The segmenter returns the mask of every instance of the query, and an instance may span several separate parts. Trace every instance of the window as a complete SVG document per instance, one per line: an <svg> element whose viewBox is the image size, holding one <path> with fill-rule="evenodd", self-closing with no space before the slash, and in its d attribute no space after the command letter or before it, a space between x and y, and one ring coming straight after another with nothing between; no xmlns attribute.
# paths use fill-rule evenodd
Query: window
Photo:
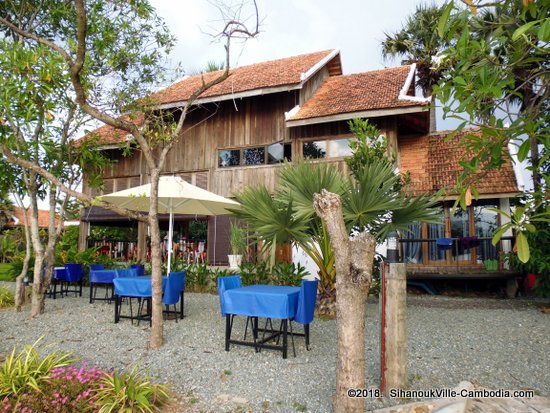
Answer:
<svg viewBox="0 0 550 413"><path fill-rule="evenodd" d="M249 166L271 164L275 164L292 159L291 143L285 143L279 142L269 145L253 147L218 150L218 167Z"/></svg>
<svg viewBox="0 0 550 413"><path fill-rule="evenodd" d="M243 157L244 165L260 165L265 163L265 147L257 147L253 148L248 148L243 150Z"/></svg>
<svg viewBox="0 0 550 413"><path fill-rule="evenodd" d="M302 147L303 153L303 157L306 159L314 159L333 158L350 156L352 153L349 143L349 138L344 138L342 139L324 140L304 142Z"/></svg>
<svg viewBox="0 0 550 413"><path fill-rule="evenodd" d="M217 152L219 155L218 166L221 167L238 166L240 163L240 150L221 150Z"/></svg>
<svg viewBox="0 0 550 413"><path fill-rule="evenodd" d="M291 144L276 143L268 146L267 147L268 158L267 163L270 164L274 164L282 162L286 159L286 160L290 161L292 157L291 156Z"/></svg>
<svg viewBox="0 0 550 413"><path fill-rule="evenodd" d="M326 150L327 148L326 141L314 141L312 142L305 142L303 145L303 157L306 159L317 159L326 158L327 153Z"/></svg>

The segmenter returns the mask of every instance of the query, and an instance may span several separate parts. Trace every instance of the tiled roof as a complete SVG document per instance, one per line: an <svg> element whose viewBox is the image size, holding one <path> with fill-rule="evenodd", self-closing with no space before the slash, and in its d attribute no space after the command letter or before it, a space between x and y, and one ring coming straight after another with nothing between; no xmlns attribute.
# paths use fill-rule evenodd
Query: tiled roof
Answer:
<svg viewBox="0 0 550 413"><path fill-rule="evenodd" d="M349 75L332 76L326 79L321 86L309 100L301 107L299 111L286 120L293 121L329 116L346 113L424 105L428 103L405 99L398 99L399 95L406 82L408 76L411 70L411 66L400 66L400 67L377 70Z"/></svg>
<svg viewBox="0 0 550 413"><path fill-rule="evenodd" d="M126 137L128 136L128 132L118 129L116 129L109 125L103 125L92 132L88 134L83 137L76 140L74 145L79 146L82 139L97 138L98 140L98 144L102 146L118 145L121 143L126 141ZM142 126L145 118L143 113L139 113L135 118L131 120L136 126ZM122 119L126 121L130 121L130 118L127 116L123 116Z"/></svg>
<svg viewBox="0 0 550 413"><path fill-rule="evenodd" d="M299 86L302 81L302 75L324 59L334 53L334 57L330 61L334 63L331 67L331 73L341 74L340 55L336 50L323 51L249 65L235 68L230 70L230 76L222 82L205 91L199 98L210 98L226 96L230 97L238 93L287 86ZM187 100L202 84L220 75L219 71L188 77L150 96L162 105L166 105ZM124 141L128 135L126 131L117 130L110 126L105 125L93 131L99 138L99 144L104 146L118 144ZM144 119L141 114L135 121L136 125L141 125Z"/></svg>
<svg viewBox="0 0 550 413"><path fill-rule="evenodd" d="M463 170L459 163L465 153L465 148L459 144L461 139L466 133L479 133L474 130L467 130L457 134L449 140L446 134L441 134L418 137L403 137L399 139L400 167L401 172L409 171L411 180L409 189L415 194L424 193L433 193L441 189L445 189L445 195L456 195L456 188L457 178ZM499 194L510 194L519 192L515 174L510 160L506 160L505 164L500 168L481 173L474 184L480 195Z"/></svg>
<svg viewBox="0 0 550 413"><path fill-rule="evenodd" d="M9 222L7 226L10 227L19 226L23 226L25 221L24 220L24 209L19 207L14 207L14 215L17 221L14 220ZM49 218L49 210L38 210L38 222L40 228L48 228ZM31 209L27 210L27 215L30 220L30 210ZM58 223L58 218L56 215L56 226Z"/></svg>
<svg viewBox="0 0 550 413"><path fill-rule="evenodd" d="M299 85L302 81L301 76L322 60L330 55L334 50L318 52L244 66L231 69L229 77L222 82L212 87L203 93L200 98L230 95L238 93L260 89L295 85ZM222 73L218 71L188 77L150 96L161 104L185 101L205 82L211 81ZM339 53L334 58L339 60Z"/></svg>

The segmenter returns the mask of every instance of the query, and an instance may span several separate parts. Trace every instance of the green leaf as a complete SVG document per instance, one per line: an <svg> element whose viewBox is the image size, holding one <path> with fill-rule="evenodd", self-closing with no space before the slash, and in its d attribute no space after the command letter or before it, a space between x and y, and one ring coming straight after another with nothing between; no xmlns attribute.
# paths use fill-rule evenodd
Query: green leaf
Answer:
<svg viewBox="0 0 550 413"><path fill-rule="evenodd" d="M546 42L550 41L550 19L545 19L544 23L541 26L538 31L538 35L539 39L545 42Z"/></svg>
<svg viewBox="0 0 550 413"><path fill-rule="evenodd" d="M530 148L530 142L529 140L525 140L520 146L518 150L517 156L519 161L523 161L527 158Z"/></svg>
<svg viewBox="0 0 550 413"><path fill-rule="evenodd" d="M453 2L449 2L444 9L439 20L437 30L439 37L443 38L445 34L445 31L450 14L453 9Z"/></svg>
<svg viewBox="0 0 550 413"><path fill-rule="evenodd" d="M518 40L518 39L535 25L539 23L540 21L541 20L536 20L527 23L521 26L517 29L515 31L512 36L512 40L514 41Z"/></svg>
<svg viewBox="0 0 550 413"><path fill-rule="evenodd" d="M522 233L518 233L516 239L516 250L517 248L518 257L521 262L525 263L529 261L530 255L529 247L527 237Z"/></svg>
<svg viewBox="0 0 550 413"><path fill-rule="evenodd" d="M500 240L505 232L509 229L511 225L508 223L509 224L505 224L498 229L493 236L492 241L493 246L496 246L497 244Z"/></svg>

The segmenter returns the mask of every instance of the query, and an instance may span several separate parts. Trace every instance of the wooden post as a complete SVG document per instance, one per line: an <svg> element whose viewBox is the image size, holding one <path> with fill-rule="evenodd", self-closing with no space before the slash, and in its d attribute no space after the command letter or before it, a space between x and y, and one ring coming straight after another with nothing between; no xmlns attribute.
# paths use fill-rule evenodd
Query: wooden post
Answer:
<svg viewBox="0 0 550 413"><path fill-rule="evenodd" d="M401 263L386 264L382 282L381 313L381 372L380 387L383 393L387 395L390 389L402 389L407 387L407 345L406 322L406 275L405 264Z"/></svg>

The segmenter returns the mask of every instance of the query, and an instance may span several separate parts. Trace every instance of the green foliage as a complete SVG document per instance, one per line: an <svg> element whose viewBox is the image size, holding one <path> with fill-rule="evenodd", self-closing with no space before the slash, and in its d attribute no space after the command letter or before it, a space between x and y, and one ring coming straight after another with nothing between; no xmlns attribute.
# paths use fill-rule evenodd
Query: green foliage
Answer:
<svg viewBox="0 0 550 413"><path fill-rule="evenodd" d="M535 231L526 232L525 236L525 240L530 246L528 250L531 258L527 261L522 261L518 248L517 253L511 253L507 255L511 268L520 271L525 274L532 273L537 276L537 281L534 289L536 294L545 297L550 297L550 229L546 223L536 223Z"/></svg>
<svg viewBox="0 0 550 413"><path fill-rule="evenodd" d="M269 268L267 262L259 261L255 263L250 262L242 263L239 267L239 273L241 277L242 285L266 284L270 283L270 274Z"/></svg>
<svg viewBox="0 0 550 413"><path fill-rule="evenodd" d="M235 222L231 222L229 237L229 242L231 249L233 255L243 255L246 253L247 241L247 235L245 229Z"/></svg>
<svg viewBox="0 0 550 413"><path fill-rule="evenodd" d="M21 351L17 353L15 347L12 351L11 354L7 356L0 370L0 399L6 396L18 396L31 389L39 391L42 384L49 379L50 371L55 368L70 365L74 360L69 353L60 353L54 352L42 357L36 349L40 339L33 344L25 346Z"/></svg>
<svg viewBox="0 0 550 413"><path fill-rule="evenodd" d="M7 263L22 262L24 255L24 236L20 228L15 228L17 229L7 230L0 234L0 263Z"/></svg>
<svg viewBox="0 0 550 413"><path fill-rule="evenodd" d="M366 119L355 119L348 122L351 131L354 135L354 138L350 140L350 147L352 150L352 155L346 158L346 162L353 174L357 177L365 164L368 164L371 159L380 159L388 157L387 148L387 141L378 128ZM389 160L393 160L393 155L391 155Z"/></svg>
<svg viewBox="0 0 550 413"><path fill-rule="evenodd" d="M299 262L297 266L293 263L279 262L272 269L272 278L275 284L286 285L299 286L303 277L309 275L309 273Z"/></svg>
<svg viewBox="0 0 550 413"><path fill-rule="evenodd" d="M103 371L93 368L89 368L85 365L79 368L72 366L55 368L50 371L50 376L48 380L42 383L38 391L31 389L17 397L11 396L4 398L0 403L0 411L5 411L6 406L19 406L17 412L65 413L86 412L96 412L99 408L94 401L94 394L93 389L100 387L100 381L104 375Z"/></svg>
<svg viewBox="0 0 550 413"><path fill-rule="evenodd" d="M207 239L208 232L208 222L205 220L194 220L189 223L189 238L193 240L203 240Z"/></svg>
<svg viewBox="0 0 550 413"><path fill-rule="evenodd" d="M122 413L152 413L169 398L168 389L165 385L152 382L150 377L146 375L141 371L134 367L130 372L106 374L102 381L103 387L96 390L96 401L101 407L98 413L109 413L113 412Z"/></svg>
<svg viewBox="0 0 550 413"><path fill-rule="evenodd" d="M1 288L0 286L0 308L3 308L10 307L14 306L15 302L14 294L11 288L6 286L2 286Z"/></svg>

